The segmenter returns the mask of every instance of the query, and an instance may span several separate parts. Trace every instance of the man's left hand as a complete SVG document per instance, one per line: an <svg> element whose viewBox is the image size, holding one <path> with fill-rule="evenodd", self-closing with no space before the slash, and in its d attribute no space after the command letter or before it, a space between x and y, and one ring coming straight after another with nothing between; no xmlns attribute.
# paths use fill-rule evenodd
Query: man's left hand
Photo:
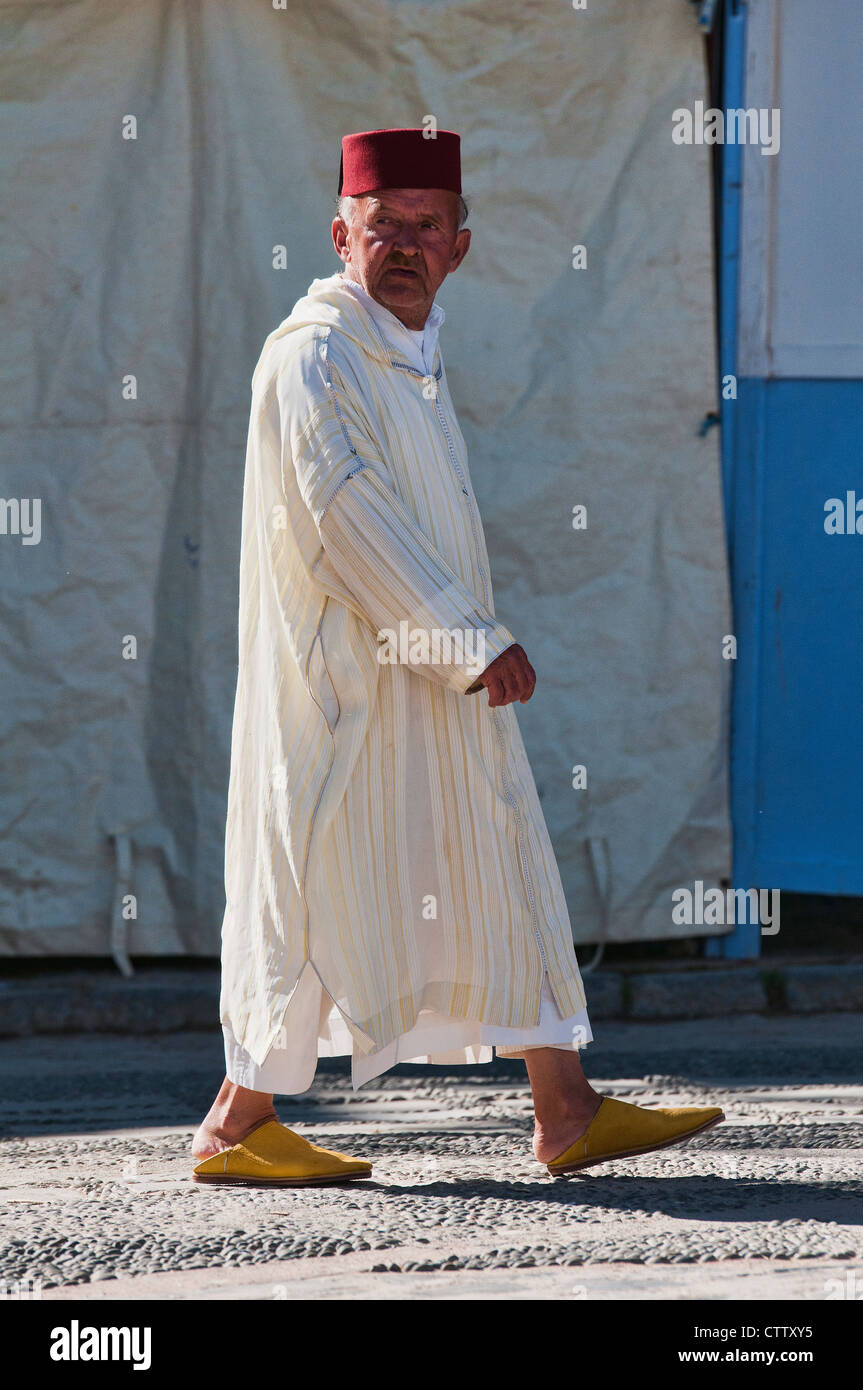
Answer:
<svg viewBox="0 0 863 1390"><path fill-rule="evenodd" d="M477 679L488 691L490 707L504 706L517 700L524 704L531 698L536 684L536 674L528 659L524 650L519 644L513 644L491 662Z"/></svg>

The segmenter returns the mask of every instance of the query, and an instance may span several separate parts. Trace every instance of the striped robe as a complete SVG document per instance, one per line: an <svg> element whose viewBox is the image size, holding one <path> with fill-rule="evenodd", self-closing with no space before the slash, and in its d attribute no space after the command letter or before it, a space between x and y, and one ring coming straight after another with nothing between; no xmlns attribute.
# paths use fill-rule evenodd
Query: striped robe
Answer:
<svg viewBox="0 0 863 1390"><path fill-rule="evenodd" d="M335 1002L360 1054L371 1053L412 1028L421 1009L516 1028L537 1024L544 972L562 1018L577 1014L585 1003L561 882L513 706L490 709L486 692L466 694L477 673L516 639L495 617L485 541L439 349L431 376L420 373L387 344L373 320L336 275L316 281L267 340L254 374L244 487L240 574L239 669L234 713L225 854L226 907L222 936L222 1021L256 1064L264 1064L307 963ZM433 632L466 634L445 663L392 660L393 647Z"/></svg>

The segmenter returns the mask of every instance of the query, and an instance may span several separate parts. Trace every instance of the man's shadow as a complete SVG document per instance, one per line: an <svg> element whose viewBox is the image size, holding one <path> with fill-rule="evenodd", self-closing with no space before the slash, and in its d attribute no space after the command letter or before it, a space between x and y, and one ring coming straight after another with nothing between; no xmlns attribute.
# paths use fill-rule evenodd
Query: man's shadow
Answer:
<svg viewBox="0 0 863 1390"><path fill-rule="evenodd" d="M490 1179L461 1179L414 1183L377 1184L374 1180L363 1182L363 1189L375 1188L391 1197L418 1196L519 1201L558 1210L572 1207L608 1212L645 1212L704 1222L767 1222L797 1219L853 1225L863 1225L863 1181L850 1180L831 1182L778 1180L740 1174L725 1176L716 1174L668 1176L608 1174L588 1170L570 1179L549 1178L525 1182Z"/></svg>

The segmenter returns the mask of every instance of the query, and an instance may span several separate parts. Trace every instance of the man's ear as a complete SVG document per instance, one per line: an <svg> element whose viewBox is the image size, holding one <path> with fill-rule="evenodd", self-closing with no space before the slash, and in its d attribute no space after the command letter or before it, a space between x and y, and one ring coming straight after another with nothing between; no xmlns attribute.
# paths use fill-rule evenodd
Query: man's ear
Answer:
<svg viewBox="0 0 863 1390"><path fill-rule="evenodd" d="M450 264L448 273L452 273L462 262L467 254L470 245L471 237L471 230L468 228L463 228L458 232Z"/></svg>
<svg viewBox="0 0 863 1390"><path fill-rule="evenodd" d="M350 253L347 243L348 229L343 219L338 215L333 221L331 228L331 232L335 249L338 256L347 264Z"/></svg>

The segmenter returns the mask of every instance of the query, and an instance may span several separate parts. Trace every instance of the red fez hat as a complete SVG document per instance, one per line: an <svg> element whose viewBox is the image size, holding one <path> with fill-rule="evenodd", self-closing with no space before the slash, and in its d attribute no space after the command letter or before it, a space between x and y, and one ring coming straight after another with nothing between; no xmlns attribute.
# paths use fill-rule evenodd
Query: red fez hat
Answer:
<svg viewBox="0 0 863 1390"><path fill-rule="evenodd" d="M357 196L379 189L396 188L439 188L461 193L460 136L454 132L440 129L432 139L425 128L394 128L348 134L343 136L338 195Z"/></svg>

